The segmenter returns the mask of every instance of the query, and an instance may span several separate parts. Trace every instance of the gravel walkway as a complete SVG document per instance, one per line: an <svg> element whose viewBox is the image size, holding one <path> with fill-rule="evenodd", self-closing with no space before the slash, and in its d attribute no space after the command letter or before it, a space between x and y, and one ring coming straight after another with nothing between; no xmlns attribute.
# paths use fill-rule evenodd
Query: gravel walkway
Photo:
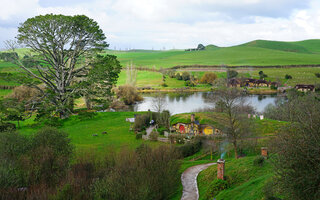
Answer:
<svg viewBox="0 0 320 200"><path fill-rule="evenodd" d="M199 194L197 184L197 177L199 173L203 170L207 169L209 166L217 164L215 163L208 163L206 164L197 165L192 167L191 167L184 171L181 177L181 179L183 187L183 192L181 200L198 200L199 198Z"/></svg>

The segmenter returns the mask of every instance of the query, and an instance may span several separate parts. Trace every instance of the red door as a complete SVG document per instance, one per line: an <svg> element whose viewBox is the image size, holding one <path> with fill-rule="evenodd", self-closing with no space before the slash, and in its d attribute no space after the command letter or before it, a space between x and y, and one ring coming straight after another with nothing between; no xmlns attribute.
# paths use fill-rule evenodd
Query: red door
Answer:
<svg viewBox="0 0 320 200"><path fill-rule="evenodd" d="M179 128L181 134L184 133L185 133L185 127L182 125L180 125Z"/></svg>

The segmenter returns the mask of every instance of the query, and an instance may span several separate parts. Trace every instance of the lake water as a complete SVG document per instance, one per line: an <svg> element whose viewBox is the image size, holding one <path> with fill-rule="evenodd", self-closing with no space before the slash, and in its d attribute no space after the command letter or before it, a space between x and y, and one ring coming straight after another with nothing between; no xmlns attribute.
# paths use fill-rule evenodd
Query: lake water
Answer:
<svg viewBox="0 0 320 200"><path fill-rule="evenodd" d="M167 93L163 94L166 102L165 109L170 111L171 114L175 114L192 112L198 109L201 109L213 107L213 105L208 99L208 95L212 94L212 92L186 92L180 93ZM264 108L269 104L274 104L277 97L277 95L248 95L245 100L251 105L259 112L263 112ZM154 98L154 94L150 93L147 93L142 95L144 98L143 102L138 103L133 106L134 111L143 111L154 110L152 106L152 101Z"/></svg>

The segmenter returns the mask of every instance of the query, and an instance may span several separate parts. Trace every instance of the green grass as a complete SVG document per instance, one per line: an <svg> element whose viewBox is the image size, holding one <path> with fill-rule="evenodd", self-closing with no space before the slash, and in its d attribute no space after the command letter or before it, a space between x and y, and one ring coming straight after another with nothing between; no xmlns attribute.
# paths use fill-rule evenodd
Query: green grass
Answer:
<svg viewBox="0 0 320 200"><path fill-rule="evenodd" d="M277 133L287 122L280 121L268 119L261 120L257 119L253 121L256 131L255 130L256 134L255 136L262 137L267 136L271 136ZM227 120L225 113L206 112L203 112L199 113L194 113L195 115L195 119L199 121L200 124L206 124L211 125L218 128L219 129L223 129ZM170 120L170 124L175 124L179 122L182 123L190 123L191 121L191 116L190 118L191 113L184 113L182 114L177 114L172 116Z"/></svg>
<svg viewBox="0 0 320 200"><path fill-rule="evenodd" d="M6 96L12 92L12 90L4 90L0 89L0 99Z"/></svg>
<svg viewBox="0 0 320 200"><path fill-rule="evenodd" d="M63 126L60 129L68 133L71 140L72 144L74 144L77 152L82 151L87 151L102 152L106 151L111 148L118 150L125 148L133 149L143 143L147 143L153 146L163 145L165 143L155 142L147 142L140 140L135 139L135 135L133 132L129 131L130 123L126 122L126 118L134 117L135 112L107 112L105 113L100 113L93 119L82 121L79 120L77 116L73 116L63 122ZM33 126L33 119L31 119L21 123L21 127L19 130L20 133L27 135L31 135L37 131L41 127L37 126ZM108 134L104 135L100 133L106 130ZM94 134L98 134L98 136L91 136Z"/></svg>
<svg viewBox="0 0 320 200"><path fill-rule="evenodd" d="M253 165L253 161L257 156L251 156L249 157L245 157L238 159L227 159L225 166L225 174L231 182L231 187L227 189L220 192L215 198L218 200L226 199L231 200L256 200L263 199L264 196L263 191L263 187L273 174L272 167L268 160L264 164L262 167ZM217 167L218 166L214 165L201 172L198 177L198 184L200 199L206 199L206 194L209 189L210 183L216 179L217 173Z"/></svg>
<svg viewBox="0 0 320 200"><path fill-rule="evenodd" d="M136 65L153 68L166 68L178 65L191 65L195 64L204 65L227 65L232 66L243 65L254 66L259 65L263 66L280 65L290 65L313 64L320 64L320 59L319 55L320 51L320 40L311 40L296 42L282 42L257 40L242 45L229 47L218 47L210 46L207 50L201 51L191 51L193 52L179 50L161 51L146 51L148 50L140 51L113 51L109 50L105 53L116 55L124 66L131 62Z"/></svg>

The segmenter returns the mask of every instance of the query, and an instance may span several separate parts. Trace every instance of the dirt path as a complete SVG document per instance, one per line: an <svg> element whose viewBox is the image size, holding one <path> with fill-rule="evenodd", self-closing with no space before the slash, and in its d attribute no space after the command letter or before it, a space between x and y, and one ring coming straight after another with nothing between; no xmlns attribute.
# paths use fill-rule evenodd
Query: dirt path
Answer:
<svg viewBox="0 0 320 200"><path fill-rule="evenodd" d="M156 126L151 126L147 128L146 131L148 138L149 136L155 127Z"/></svg>
<svg viewBox="0 0 320 200"><path fill-rule="evenodd" d="M198 200L199 196L199 194L197 184L197 177L199 173L203 170L204 170L210 166L215 164L217 163L208 163L206 164L197 165L192 167L191 167L184 171L181 177L181 179L183 187L183 192L181 200Z"/></svg>

